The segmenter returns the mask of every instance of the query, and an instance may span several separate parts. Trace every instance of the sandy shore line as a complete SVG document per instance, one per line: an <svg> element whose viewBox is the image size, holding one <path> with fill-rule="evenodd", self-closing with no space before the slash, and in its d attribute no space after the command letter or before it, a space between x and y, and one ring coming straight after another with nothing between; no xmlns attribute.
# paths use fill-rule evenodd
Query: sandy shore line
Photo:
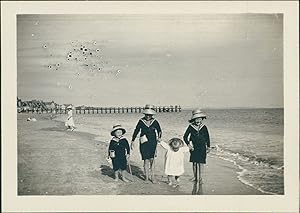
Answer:
<svg viewBox="0 0 300 213"><path fill-rule="evenodd" d="M137 147L133 152L131 158L131 164L133 175L127 174L128 179L133 181L129 183L119 182L113 182L113 172L110 166L105 159L107 155L107 143L95 140L96 135L82 132L79 129L73 132L65 130L64 123L52 120L48 114L18 114L18 195L117 195L121 194L134 195L175 195L179 194L184 195L198 194L209 195L257 195L263 193L244 184L237 179L238 168L231 163L212 157L208 157L207 163L203 177L205 184L198 186L188 180L192 177L191 166L186 155L185 174L181 177L180 186L175 189L166 184L166 177L163 171L164 150L158 147L158 154L155 165L155 170L158 182L157 184L145 184L142 178L142 163ZM30 116L34 116L37 120L36 122L29 122L25 120Z"/></svg>

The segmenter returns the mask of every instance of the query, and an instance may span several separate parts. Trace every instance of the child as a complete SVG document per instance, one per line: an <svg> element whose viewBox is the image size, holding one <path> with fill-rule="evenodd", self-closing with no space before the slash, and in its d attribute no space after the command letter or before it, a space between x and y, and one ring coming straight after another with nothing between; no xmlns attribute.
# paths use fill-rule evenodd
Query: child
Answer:
<svg viewBox="0 0 300 213"><path fill-rule="evenodd" d="M111 134L113 137L110 142L108 152L109 158L113 159L112 160L113 169L115 173L115 181L119 181L119 175L121 175L121 180L125 181L123 182L128 182L128 181L125 177L125 171L127 167L127 159L128 161L130 155L130 151L129 144L126 138L123 136L126 132L126 130L120 125L118 124L114 126L111 132Z"/></svg>
<svg viewBox="0 0 300 213"><path fill-rule="evenodd" d="M206 118L206 116L202 111L198 109L199 110L194 110L192 113L192 118L189 120L190 124L185 132L184 136L183 137L185 142L191 150L190 153L190 160L193 164L193 170L194 176L193 181L197 181L201 184L203 184L201 173L201 168L206 162L206 155L208 151L209 153L210 144L210 140L208 131L207 127L201 122Z"/></svg>
<svg viewBox="0 0 300 213"><path fill-rule="evenodd" d="M147 183L151 180L152 183L156 183L155 177L154 174L155 159L156 155L157 139L161 138L162 132L159 122L153 117L156 113L154 109L156 108L152 105L148 105L148 103L143 111L144 117L139 120L135 128L132 138L131 146L133 149L135 139L139 133L140 131L140 151L142 158L144 162L144 168L145 180Z"/></svg>
<svg viewBox="0 0 300 213"><path fill-rule="evenodd" d="M173 185L174 188L178 186L179 177L184 173L184 153L189 151L189 150L188 146L183 146L184 144L182 140L178 138L171 138L168 143L166 143L162 141L160 141L160 145L167 150L167 152L165 158L165 173L168 177L168 184L170 185L174 184ZM174 183L172 183L172 180L173 180Z"/></svg>

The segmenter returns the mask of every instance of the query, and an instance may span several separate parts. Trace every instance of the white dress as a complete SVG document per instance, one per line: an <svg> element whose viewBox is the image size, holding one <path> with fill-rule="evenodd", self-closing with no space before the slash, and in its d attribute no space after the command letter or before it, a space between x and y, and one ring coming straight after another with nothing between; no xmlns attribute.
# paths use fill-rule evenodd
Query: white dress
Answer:
<svg viewBox="0 0 300 213"><path fill-rule="evenodd" d="M68 113L68 117L66 123L65 121L65 126L70 127L74 127L75 126L72 114L72 110L69 110Z"/></svg>
<svg viewBox="0 0 300 213"><path fill-rule="evenodd" d="M161 141L160 144L161 146L167 150L167 152L165 156L165 173L166 175L179 176L183 174L184 172L184 154L185 152L189 152L189 148L186 146L182 147L181 146L177 152L173 151L169 144L168 144L165 142Z"/></svg>

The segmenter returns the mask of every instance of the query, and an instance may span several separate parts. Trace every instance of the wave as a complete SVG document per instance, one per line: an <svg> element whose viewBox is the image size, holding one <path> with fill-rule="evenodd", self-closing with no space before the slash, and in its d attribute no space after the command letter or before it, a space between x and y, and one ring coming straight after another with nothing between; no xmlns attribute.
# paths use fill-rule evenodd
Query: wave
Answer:
<svg viewBox="0 0 300 213"><path fill-rule="evenodd" d="M219 155L221 154L229 157L233 157L241 161L250 163L254 165L259 166L269 167L274 169L283 170L285 166L281 165L276 165L277 162L276 159L272 158L265 158L256 156L253 154L242 151L233 151L229 149L219 146L221 145L217 145L212 149L216 151L215 155Z"/></svg>
<svg viewBox="0 0 300 213"><path fill-rule="evenodd" d="M274 192L274 190L268 190L268 186L265 186L262 179L260 180L260 184L257 184L257 178L254 182L251 178L249 180L249 174L253 175L256 172L262 173L266 172L270 172L271 169L273 173L278 173L277 170L283 170L285 166L273 165L273 161L266 158L257 157L245 152L241 154L241 153L230 150L217 145L211 150L216 150L209 152L211 156L230 162L236 166L239 170L237 173L237 179L244 184L249 186L265 194L273 195L277 195L281 193L280 190L278 192ZM263 185L265 189L258 185Z"/></svg>
<svg viewBox="0 0 300 213"><path fill-rule="evenodd" d="M236 161L226 158L218 156L215 157L218 157L220 159L233 163L234 165L238 167L240 171L237 172L238 176L237 177L238 180L244 184L249 186L265 194L276 195L278 195L278 193L276 193L264 190L259 187L256 186L248 181L244 178L243 179L244 174L245 174L249 171L240 165L236 163Z"/></svg>

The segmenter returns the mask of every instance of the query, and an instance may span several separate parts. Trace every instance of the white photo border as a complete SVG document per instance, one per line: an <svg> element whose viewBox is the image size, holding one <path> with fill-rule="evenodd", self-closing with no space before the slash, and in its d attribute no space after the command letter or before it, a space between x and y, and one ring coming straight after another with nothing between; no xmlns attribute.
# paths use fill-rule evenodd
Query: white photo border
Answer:
<svg viewBox="0 0 300 213"><path fill-rule="evenodd" d="M36 2L8 2L1 2L1 85L2 151L2 212L50 212L57 211L62 212L66 211L71 212L113 212L117 211L128 212L161 212L165 211L188 212L228 211L233 212L249 211L260 212L299 212L299 60L299 30L298 26L299 10L297 1L190 1L167 1L163 2L153 1L117 1L89 2L85 1L67 2L52 1ZM145 195L141 196L126 195L118 196L101 195L75 196L17 196L17 111L16 107L17 87L16 20L16 14L184 14L217 13L284 13L284 171L285 195L217 195L187 196L180 195L172 196ZM119 205L114 205L117 199Z"/></svg>

